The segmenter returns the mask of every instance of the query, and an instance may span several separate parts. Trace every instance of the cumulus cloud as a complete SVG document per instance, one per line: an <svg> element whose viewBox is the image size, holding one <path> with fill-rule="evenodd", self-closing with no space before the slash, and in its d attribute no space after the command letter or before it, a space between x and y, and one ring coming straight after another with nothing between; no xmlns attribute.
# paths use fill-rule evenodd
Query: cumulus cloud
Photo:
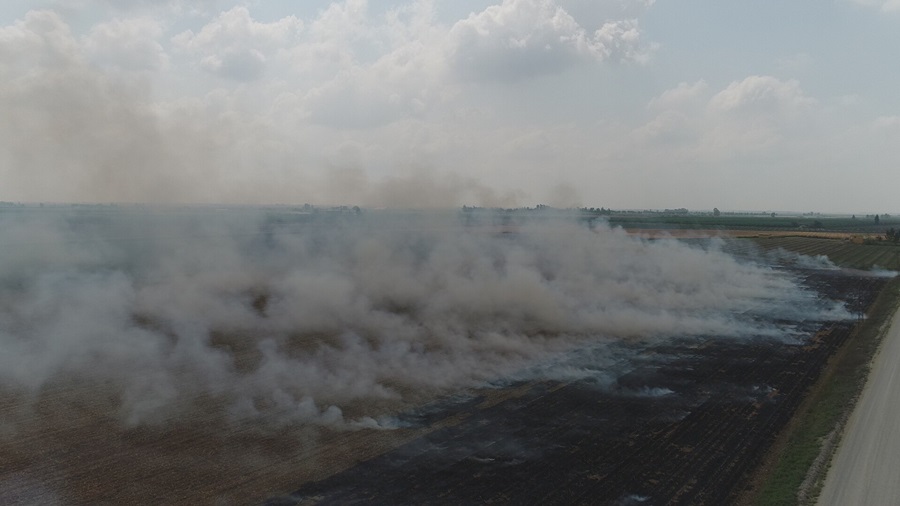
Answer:
<svg viewBox="0 0 900 506"><path fill-rule="evenodd" d="M502 4L491 6L479 13L473 13L467 19L457 22L450 31L450 52L453 63L462 75L470 79L517 80L537 75L557 73L583 60L643 61L647 56L649 51L641 42L637 23L634 19L607 22L590 34L563 8L551 0L504 0Z"/></svg>
<svg viewBox="0 0 900 506"><path fill-rule="evenodd" d="M815 134L813 119L818 111L818 102L804 93L797 80L780 80L771 76L751 76L739 81L735 81L711 98L707 107L707 128L702 140L709 148L709 153L718 156L732 156L727 153L739 156L771 156L775 149L791 150L802 144L802 139Z"/></svg>
<svg viewBox="0 0 900 506"><path fill-rule="evenodd" d="M362 0L350 0L343 2L333 2L309 23L308 32L309 36L303 43L290 48L292 55L291 64L300 72L314 74L317 79L327 79L346 67L363 60L370 61L371 55L376 54L379 49L383 49L374 34L369 19L367 2Z"/></svg>
<svg viewBox="0 0 900 506"><path fill-rule="evenodd" d="M199 64L203 69L218 75L241 81L251 81L261 77L265 68L268 54L274 53L294 42L304 26L301 20L291 15L271 23L263 23L253 20L247 8L243 7L235 7L228 11L223 12L207 24L197 33L190 30L177 35L172 39L176 48L195 54L200 58Z"/></svg>
<svg viewBox="0 0 900 506"><path fill-rule="evenodd" d="M750 76L742 80L733 82L726 88L714 96L710 101L710 107L716 111L725 112L738 112L742 113L763 111L768 112L791 112L805 109L816 104L816 100L806 95L802 90L797 80L780 80L772 76Z"/></svg>
<svg viewBox="0 0 900 506"><path fill-rule="evenodd" d="M698 101L706 99L705 96L709 87L703 79L691 84L684 82L678 84L675 88L667 90L657 97L654 97L648 104L648 109L679 109L688 106L695 105Z"/></svg>
<svg viewBox="0 0 900 506"><path fill-rule="evenodd" d="M127 70L161 71L167 66L169 58L159 40L163 34L163 29L157 21L151 18L134 18L132 19L117 19L94 26L84 41L84 50L90 59L102 65L107 65Z"/></svg>
<svg viewBox="0 0 900 506"><path fill-rule="evenodd" d="M377 126L404 118L421 118L434 103L442 101L446 96L441 90L439 79L443 74L443 69L433 69L428 62L428 55L422 52L423 48L407 45L398 48L367 66L354 66L341 72L331 80L310 90L303 97L304 108L312 121L324 125L337 127L362 128Z"/></svg>
<svg viewBox="0 0 900 506"><path fill-rule="evenodd" d="M739 180L746 198L731 193L728 202L738 208L753 208L760 205L760 196L782 199L794 205L814 206L816 200L805 192L810 178L822 177L823 166L833 167L831 174L841 173L844 162L837 163L834 157L845 149L855 136L846 134L832 140L826 149L821 146L834 119L832 110L804 91L798 81L782 79L774 76L750 76L721 86L713 86L704 81L678 84L647 102L645 118L631 130L627 141L620 147L610 147L619 157L614 161L633 167L630 172L618 176L620 181L629 182L629 191L644 195L652 192L654 201L661 200L676 205L680 201L672 195L690 194L693 202L705 202L708 207L720 206L727 189L722 187L725 181Z"/></svg>
<svg viewBox="0 0 900 506"><path fill-rule="evenodd" d="M464 199L454 204L536 203L552 197L550 187L537 183L537 161L558 157L564 146L548 132L545 141L535 137L536 125L503 126L485 82L588 67L595 63L638 59L643 49L636 20L642 7L613 1L591 11L589 4L569 5L580 12L575 18L559 3L531 0L507 1L448 26L437 20L435 3L422 0L379 11L362 0L335 1L308 19L290 15L261 19L252 7L208 2L191 11L185 2L112 2L84 0L84 10L107 8L111 17L86 25L70 11L36 11L1 29L0 67L8 78L0 86L0 106L9 119L0 149L7 198L15 200L140 201L321 202L324 194L345 203L362 194L361 204L386 202L387 188L406 187L404 171L411 167L439 183L458 170L465 190L446 192ZM372 191L338 194L327 192L331 154L347 142L359 146L363 156L351 168L363 171ZM518 155L522 170L516 173L498 158L499 153ZM532 57L549 45L555 57L533 66ZM514 72L503 77L489 59L512 63ZM603 10L603 20L586 24L577 20ZM475 110L490 122L477 120L467 112ZM559 147L540 154L538 147ZM486 74L471 74L478 65ZM522 145L533 137L539 144ZM519 183L532 187L525 193Z"/></svg>
<svg viewBox="0 0 900 506"><path fill-rule="evenodd" d="M0 28L0 63L12 80L25 77L36 68L40 69L52 69L63 72L71 66L82 61L80 50L69 26L54 11L29 11L24 18L9 26Z"/></svg>
<svg viewBox="0 0 900 506"><path fill-rule="evenodd" d="M252 6L231 8L203 19L197 27L172 35L168 21L135 8L76 33L65 16L49 11L36 11L1 29L0 67L7 78L0 86L0 107L9 121L0 126L0 171L5 199L46 201L283 202L336 203L379 207L421 205L531 205L551 202L607 204L624 194L666 197L671 185L635 179L655 167L689 166L704 181L703 165L787 154L788 138L812 138L821 107L797 82L772 76L750 76L719 87L704 79L682 83L648 101L644 112L617 119L599 104L579 104L571 84L558 88L560 76L597 72L597 62L628 60L627 50L645 48L636 24L614 15L638 16L646 6L604 4L607 13L598 25L585 14L588 3L527 0L501 2L448 26L440 24L434 4L423 0L383 12L359 0L334 3L311 18L255 16ZM530 58L548 48L562 59L531 65ZM490 58L523 65L519 70L488 64ZM528 102L528 97L546 97L551 85L555 99ZM577 187L580 195L564 195L554 189ZM590 188L580 183L587 180L605 181ZM629 30L639 38L626 42Z"/></svg>
<svg viewBox="0 0 900 506"><path fill-rule="evenodd" d="M646 13L649 8L653 6L656 0L608 0L604 1L590 0L556 0L558 4L578 20L582 26L599 26L612 19L633 19Z"/></svg>
<svg viewBox="0 0 900 506"><path fill-rule="evenodd" d="M80 9L91 8L106 8L123 13L145 13L150 12L170 14L200 16L213 14L229 4L234 4L229 0L52 0L53 8L68 12L76 12Z"/></svg>
<svg viewBox="0 0 900 506"><path fill-rule="evenodd" d="M765 152L782 143L791 134L807 127L819 108L817 100L805 94L796 80L782 80L772 76L750 76L739 81L735 81L716 93L702 80L692 84L682 83L654 98L646 106L655 116L635 130L634 137L643 143L674 143L680 151L679 156L720 160L724 157L743 156Z"/></svg>

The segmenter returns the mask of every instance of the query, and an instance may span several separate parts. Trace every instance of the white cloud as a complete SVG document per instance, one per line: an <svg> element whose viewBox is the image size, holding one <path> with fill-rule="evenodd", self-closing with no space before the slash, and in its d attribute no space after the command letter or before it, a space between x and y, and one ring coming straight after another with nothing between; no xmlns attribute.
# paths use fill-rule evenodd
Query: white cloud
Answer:
<svg viewBox="0 0 900 506"><path fill-rule="evenodd" d="M151 18L115 19L109 22L96 24L84 40L84 49L91 59L101 64L129 70L140 70L157 71L162 70L167 66L169 58L159 41L163 34L163 29L157 21Z"/></svg>
<svg viewBox="0 0 900 506"><path fill-rule="evenodd" d="M814 132L813 119L818 112L818 102L804 93L796 80L781 80L772 76L750 76L739 81L735 81L716 93L702 80L692 84L682 83L651 100L647 109L655 113L654 117L633 131L632 138L640 145L636 149L669 153L659 158L671 160L717 161L743 159L758 156L770 156L782 149L787 149L787 138L798 142Z"/></svg>
<svg viewBox="0 0 900 506"><path fill-rule="evenodd" d="M874 7L886 12L893 12L900 11L900 0L850 0L854 3L868 7Z"/></svg>
<svg viewBox="0 0 900 506"><path fill-rule="evenodd" d="M634 130L633 134L640 144L668 142L680 142L696 139L696 130L695 126L691 124L690 117L682 111L668 109L663 111L646 123Z"/></svg>
<svg viewBox="0 0 900 506"><path fill-rule="evenodd" d="M256 22L245 7L235 7L228 11L223 12L207 24L197 33L189 30L174 37L172 41L175 46L187 52L198 55L201 68L220 76L242 81L251 81L261 77L265 69L268 56L295 42L304 25L302 21L292 15L271 23Z"/></svg>
<svg viewBox="0 0 900 506"><path fill-rule="evenodd" d="M296 118L334 128L370 128L403 118L416 118L429 109L431 103L442 100L452 86L446 82L446 64L442 57L446 30L434 23L434 7L430 1L420 1L377 15L370 14L366 0L348 0L332 3L307 24L292 16L270 23L261 23L253 19L247 8L236 8L220 15L196 33L189 31L172 38L176 46L199 59L199 67L214 74L249 83L266 73L269 78L260 86L271 88L262 93L277 96L280 109L287 107Z"/></svg>
<svg viewBox="0 0 900 506"><path fill-rule="evenodd" d="M563 8L583 26L601 26L610 20L623 19L634 19L644 15L655 2L651 0L556 0L557 4Z"/></svg>
<svg viewBox="0 0 900 506"><path fill-rule="evenodd" d="M504 0L502 4L493 6L456 23L450 31L450 58L458 72L470 80L487 80L514 81L538 75L558 73L584 60L645 61L649 50L641 44L637 20L624 20L608 22L592 33L588 33L567 11L551 0Z"/></svg>
<svg viewBox="0 0 900 506"><path fill-rule="evenodd" d="M678 181L663 174L683 172L682 180L715 181L713 167L728 167L738 176L751 165L796 170L805 156L822 162L828 152L856 167L853 156L864 157L873 168L887 165L876 159L896 156L887 146L896 134L894 106L881 100L854 75L834 86L815 78L832 63L812 46L775 66L781 53L764 58L778 73L733 79L732 68L680 66L671 34L642 18L652 2L620 0L500 0L465 17L437 1L413 0L398 6L359 0L323 2L320 9L256 2L202 2L192 11L190 2L72 0L69 12L35 11L0 28L0 112L7 120L0 128L0 200L129 200L341 203L386 205L397 202L536 204L554 198L554 188L577 184L581 199L586 205L655 205L679 207L688 203L669 195ZM672 50L654 53L653 35ZM355 181L355 185L333 184L335 179ZM407 190L423 198L400 198Z"/></svg>
<svg viewBox="0 0 900 506"><path fill-rule="evenodd" d="M326 40L334 42L362 40L368 31L367 27L369 19L367 0L346 0L342 2L334 2L322 11L311 26L310 31L315 39Z"/></svg>
<svg viewBox="0 0 900 506"><path fill-rule="evenodd" d="M383 49L381 43L374 34L368 18L366 1L352 0L343 3L337 2L331 4L314 19L308 21L302 39L295 44L284 47L286 63L294 78L303 86L313 88L333 79L340 73L364 61L371 62L372 56L377 57Z"/></svg>
<svg viewBox="0 0 900 506"><path fill-rule="evenodd" d="M80 59L80 50L69 26L53 11L29 11L23 20L16 21L13 25L0 28L0 64L4 69L5 79L14 79L27 74L35 67L56 69L61 71Z"/></svg>
<svg viewBox="0 0 900 506"><path fill-rule="evenodd" d="M422 1L404 8L388 12L381 23L374 20L363 22L359 16L360 5L351 13L346 7L335 13L324 13L312 28L322 36L319 42L306 42L295 49L295 56L302 53L308 58L298 63L304 70L318 67L320 75L333 65L335 61L316 62L322 50L345 62L334 76L315 85L304 97L305 106L314 122L338 127L343 126L354 128L376 126L402 118L420 118L434 103L439 102L454 94L446 76L447 68L441 52L445 34L434 23L434 10L430 1ZM354 38L367 41L366 50L355 47ZM380 48L380 54L371 55L372 47ZM334 35L342 33L353 34L345 39ZM325 45L320 41L330 41Z"/></svg>
<svg viewBox="0 0 900 506"><path fill-rule="evenodd" d="M209 15L220 10L227 5L233 5L232 0L55 0L56 6L60 8L78 8L82 9L97 6L111 9L120 12L164 12L182 15L186 14L196 16Z"/></svg>
<svg viewBox="0 0 900 506"><path fill-rule="evenodd" d="M667 109L680 108L687 105L694 105L700 100L704 100L708 89L707 83L702 79L692 84L684 82L678 84L675 88L667 90L659 96L652 99L648 105L648 109Z"/></svg>
<svg viewBox="0 0 900 506"><path fill-rule="evenodd" d="M816 104L815 100L805 95L800 86L798 81L794 80L783 81L771 76L751 76L739 81L732 82L728 87L717 94L712 98L709 105L714 110L720 112L773 112L777 111L786 112L792 112L810 107Z"/></svg>

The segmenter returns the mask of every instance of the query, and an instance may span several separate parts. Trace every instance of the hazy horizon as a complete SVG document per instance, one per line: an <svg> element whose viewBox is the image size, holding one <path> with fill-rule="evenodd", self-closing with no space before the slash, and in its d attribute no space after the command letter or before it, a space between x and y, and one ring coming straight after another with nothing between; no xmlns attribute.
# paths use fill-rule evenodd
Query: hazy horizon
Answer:
<svg viewBox="0 0 900 506"><path fill-rule="evenodd" d="M871 212L867 210L843 212L825 212L814 210L738 209L718 208L687 208L683 206L668 208L614 208L588 203L583 205L564 207L549 206L540 203L530 206L503 207L499 206L483 206L464 204L456 206L438 207L369 207L352 203L325 203L313 205L306 202L238 203L214 202L122 202L4 201L0 200L0 208L7 207L93 208L102 207L115 207L145 209L249 209L300 210L312 212L343 209L349 212L358 207L361 212L393 212L428 213L459 212L467 208L486 212L497 211L529 211L540 212L539 207L544 206L549 211L553 212L603 208L614 213L663 213L686 209L689 214L712 214L717 209L724 215L766 215L773 213L777 216L813 217L818 216L847 216L870 217L877 215L891 217L900 214L900 212Z"/></svg>

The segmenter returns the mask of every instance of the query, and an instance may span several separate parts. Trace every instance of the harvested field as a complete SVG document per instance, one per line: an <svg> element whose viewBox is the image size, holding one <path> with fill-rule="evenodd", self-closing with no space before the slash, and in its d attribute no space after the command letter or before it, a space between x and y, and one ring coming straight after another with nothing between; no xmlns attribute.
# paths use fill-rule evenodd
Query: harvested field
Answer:
<svg viewBox="0 0 900 506"><path fill-rule="evenodd" d="M766 251L782 249L813 257L821 255L827 256L834 263L844 267L862 269L875 269L900 270L900 245L883 242L876 242L872 244L856 244L848 240L805 236L765 237L759 236L753 241Z"/></svg>
<svg viewBox="0 0 900 506"><path fill-rule="evenodd" d="M602 504L659 503L724 504L734 499L780 429L784 426L831 354L849 336L854 322L806 322L795 322L800 340L785 342L763 338L737 341L731 338L674 338L654 345L622 344L592 352L618 356L620 374L609 384L591 375L575 381L528 381L479 391L406 413L402 429L349 431L303 426L272 433L256 431L253 426L209 425L205 419L123 430L115 418L111 399L96 396L90 405L68 406L61 399L68 395L83 397L76 384L47 388L32 409L29 426L3 442L0 464L4 501L11 504L200 503L216 500L235 503L262 502L269 490L268 504L342 503L505 503ZM813 271L803 275L823 296L838 298L847 293L864 294L855 304L865 307L883 284L883 279ZM590 348L571 358L573 366L592 363ZM13 397L5 397L4 414L21 409ZM308 483L288 494L284 488Z"/></svg>
<svg viewBox="0 0 900 506"><path fill-rule="evenodd" d="M80 216L0 224L7 245L42 241L41 255L0 255L0 275L0 375L0 503L21 504L290 504L310 502L428 503L537 502L577 503L682 502L718 504L738 496L752 470L885 280L862 272L844 272L814 258L760 255L750 247L716 241L646 240L613 229L561 223L524 224L504 233L462 226L455 221L327 221L254 218L240 213L232 220L205 221L204 217ZM142 237L122 236L135 230L134 219L140 219Z"/></svg>

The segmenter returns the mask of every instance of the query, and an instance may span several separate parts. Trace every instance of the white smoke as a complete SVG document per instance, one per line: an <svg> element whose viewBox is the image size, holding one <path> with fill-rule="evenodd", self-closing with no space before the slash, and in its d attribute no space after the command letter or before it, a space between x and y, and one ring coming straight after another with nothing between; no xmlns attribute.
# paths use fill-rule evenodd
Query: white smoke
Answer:
<svg viewBox="0 0 900 506"><path fill-rule="evenodd" d="M590 229L557 219L522 224L514 233L462 225L455 215L312 215L240 210L127 210L112 209L77 212L37 211L0 214L0 381L15 393L34 396L51 382L78 381L109 391L125 426L161 423L200 412L236 422L305 423L349 427L392 427L397 412L454 391L524 374L575 375L611 368L615 362L598 356L596 363L548 372L540 368L571 351L623 340L650 340L683 335L746 337L787 335L791 330L754 316L821 317L823 308L785 272L738 260L715 247L700 248L672 240L646 241L605 226Z"/></svg>
<svg viewBox="0 0 900 506"><path fill-rule="evenodd" d="M795 252L789 251L779 247L766 253L767 258L774 263L794 266L805 269L824 270L837 270L840 268L830 260L828 256L819 254L814 256L800 254Z"/></svg>

